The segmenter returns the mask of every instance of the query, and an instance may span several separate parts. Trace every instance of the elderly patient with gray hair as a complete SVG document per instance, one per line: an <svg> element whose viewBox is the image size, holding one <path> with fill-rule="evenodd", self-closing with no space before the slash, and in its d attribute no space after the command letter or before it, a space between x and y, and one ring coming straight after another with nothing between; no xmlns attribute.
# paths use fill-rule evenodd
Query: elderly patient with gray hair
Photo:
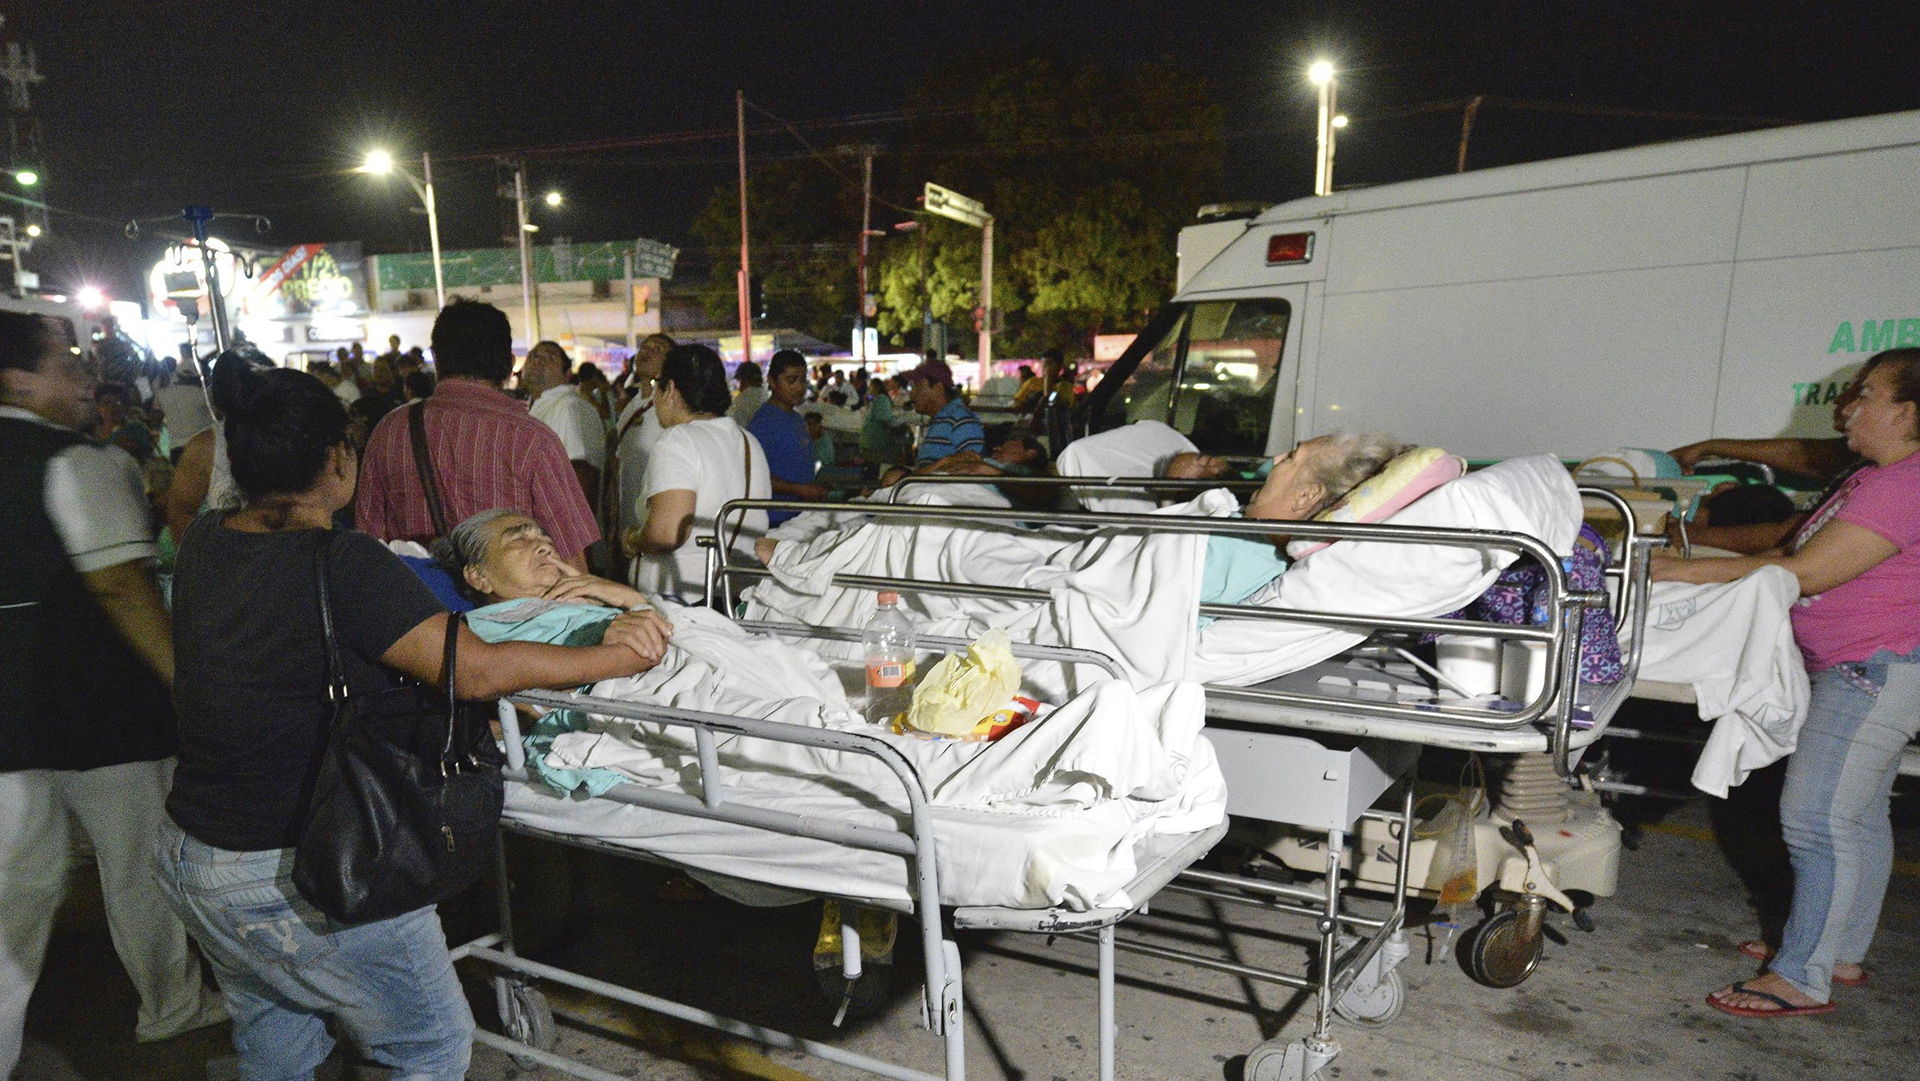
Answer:
<svg viewBox="0 0 1920 1081"><path fill-rule="evenodd" d="M473 632L490 641L514 640L578 646L596 644L607 626L624 611L649 615L663 638L670 636L673 628L641 592L623 584L579 572L560 558L552 540L531 517L511 509L490 509L463 520L436 548L434 556L475 600L485 602L467 616Z"/></svg>

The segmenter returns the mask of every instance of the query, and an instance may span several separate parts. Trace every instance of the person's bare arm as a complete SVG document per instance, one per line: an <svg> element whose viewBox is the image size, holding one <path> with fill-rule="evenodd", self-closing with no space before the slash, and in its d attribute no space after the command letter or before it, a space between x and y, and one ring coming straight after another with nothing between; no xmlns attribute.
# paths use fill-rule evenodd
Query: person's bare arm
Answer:
<svg viewBox="0 0 1920 1081"><path fill-rule="evenodd" d="M590 507L597 506L600 489L600 470L585 461L571 459L570 464Z"/></svg>
<svg viewBox="0 0 1920 1081"><path fill-rule="evenodd" d="M1679 559L1655 551L1652 572L1654 580L1704 584L1732 582L1764 566L1778 565L1792 572L1799 581L1801 596L1814 596L1854 579L1900 551L1891 541L1868 529L1839 519L1826 523L1796 554L1772 553L1735 557Z"/></svg>
<svg viewBox="0 0 1920 1081"><path fill-rule="evenodd" d="M643 526L628 533L636 543L631 546L640 552L663 553L675 551L684 544L691 533L696 500L695 492L687 489L672 489L655 494L647 500L648 516Z"/></svg>
<svg viewBox="0 0 1920 1081"><path fill-rule="evenodd" d="M771 491L777 495L786 495L808 501L824 501L828 495L828 490L823 486L813 483L788 482L775 477L770 479Z"/></svg>
<svg viewBox="0 0 1920 1081"><path fill-rule="evenodd" d="M1687 528L1687 540L1689 544L1721 549L1743 554L1758 554L1784 545L1804 520L1804 516L1796 516L1784 522L1754 523L1732 526L1696 526ZM1676 544L1680 541L1677 527L1669 529L1669 537Z"/></svg>
<svg viewBox="0 0 1920 1081"><path fill-rule="evenodd" d="M656 613L629 613L616 618L608 628L602 646L571 647L525 642L488 643L463 626L460 630L456 658L457 692L462 699L486 699L530 689L568 690L586 684L645 671L657 664L665 649L666 635L659 632L662 621ZM442 612L422 621L393 644L381 657L383 663L407 675L442 686L442 653L448 616Z"/></svg>
<svg viewBox="0 0 1920 1081"><path fill-rule="evenodd" d="M174 677L174 657L171 636L171 621L148 560L137 559L80 575L88 591L100 605L120 635L155 673L171 687Z"/></svg>
<svg viewBox="0 0 1920 1081"><path fill-rule="evenodd" d="M214 433L208 428L188 441L175 468L172 482L159 501L164 524L177 546L205 501L209 490L214 453Z"/></svg>
<svg viewBox="0 0 1920 1081"><path fill-rule="evenodd" d="M1779 438L1775 439L1713 439L1690 444L1671 451L1672 456L1689 474L1701 460L1724 458L1767 465L1775 469L1819 477L1836 476L1852 458L1844 439Z"/></svg>

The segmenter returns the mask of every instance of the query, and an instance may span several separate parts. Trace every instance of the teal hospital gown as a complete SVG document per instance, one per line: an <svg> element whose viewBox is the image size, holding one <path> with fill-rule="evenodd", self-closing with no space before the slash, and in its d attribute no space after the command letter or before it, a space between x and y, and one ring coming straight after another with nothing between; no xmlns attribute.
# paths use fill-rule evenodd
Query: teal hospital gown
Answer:
<svg viewBox="0 0 1920 1081"><path fill-rule="evenodd" d="M1284 573L1289 565L1272 543L1262 537L1212 534L1207 539L1200 604L1241 604ZM1198 624L1204 628L1215 620L1201 616Z"/></svg>
<svg viewBox="0 0 1920 1081"><path fill-rule="evenodd" d="M477 636L488 642L523 641L578 647L600 645L607 627L621 612L614 608L525 598L491 604L468 612L468 625ZM563 795L582 788L596 797L626 780L625 776L608 769L569 770L549 766L545 758L558 734L586 730L586 718L571 710L553 710L538 719L522 740L530 770Z"/></svg>

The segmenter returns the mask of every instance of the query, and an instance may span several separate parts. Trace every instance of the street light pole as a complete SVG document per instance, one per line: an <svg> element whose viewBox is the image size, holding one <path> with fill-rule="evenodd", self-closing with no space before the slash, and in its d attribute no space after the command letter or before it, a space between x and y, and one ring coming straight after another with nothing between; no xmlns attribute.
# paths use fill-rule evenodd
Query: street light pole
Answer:
<svg viewBox="0 0 1920 1081"><path fill-rule="evenodd" d="M1335 74L1332 62L1321 60L1313 63L1308 70L1308 79L1318 90L1317 144L1314 195L1323 196L1331 193L1334 136L1332 120L1334 114Z"/></svg>
<svg viewBox="0 0 1920 1081"><path fill-rule="evenodd" d="M737 274L738 314L741 336L741 359L743 363L752 359L752 320L747 171L746 165L744 114L744 91L736 91L738 174L741 235L740 258Z"/></svg>
<svg viewBox="0 0 1920 1081"><path fill-rule="evenodd" d="M523 324L528 334L528 349L540 339L533 302L533 271L530 247L530 232L526 203L524 166L516 163L515 176L515 201L518 226L518 236L523 298Z"/></svg>
<svg viewBox="0 0 1920 1081"><path fill-rule="evenodd" d="M422 196L428 219L432 255L436 286L437 305L441 308L446 307L446 300L440 238L437 220L437 210L429 156L424 150L422 154L423 182Z"/></svg>
<svg viewBox="0 0 1920 1081"><path fill-rule="evenodd" d="M401 175L421 201L428 217L433 266L436 285L436 298L440 307L444 308L446 301L437 212L429 155L423 152L422 161L424 182L394 162L390 154L383 150L377 149L369 152L364 162L356 171L372 175L387 175L395 172Z"/></svg>

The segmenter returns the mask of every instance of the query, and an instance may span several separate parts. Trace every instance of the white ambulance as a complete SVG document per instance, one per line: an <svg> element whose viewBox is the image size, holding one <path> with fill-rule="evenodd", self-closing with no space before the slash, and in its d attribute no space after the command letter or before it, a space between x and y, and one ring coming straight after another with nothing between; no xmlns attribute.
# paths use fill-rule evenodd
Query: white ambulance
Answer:
<svg viewBox="0 0 1920 1081"><path fill-rule="evenodd" d="M1920 111L1676 142L1366 188L1288 202L1244 218L1199 223L1181 232L1177 294L1087 400L1092 431L1146 418L1166 420L1215 453L1269 454L1326 431L1381 431L1478 459L1550 450L1572 458L1623 446L1669 448L1709 437L1832 436L1830 403L1862 359L1879 349L1920 344Z"/></svg>

